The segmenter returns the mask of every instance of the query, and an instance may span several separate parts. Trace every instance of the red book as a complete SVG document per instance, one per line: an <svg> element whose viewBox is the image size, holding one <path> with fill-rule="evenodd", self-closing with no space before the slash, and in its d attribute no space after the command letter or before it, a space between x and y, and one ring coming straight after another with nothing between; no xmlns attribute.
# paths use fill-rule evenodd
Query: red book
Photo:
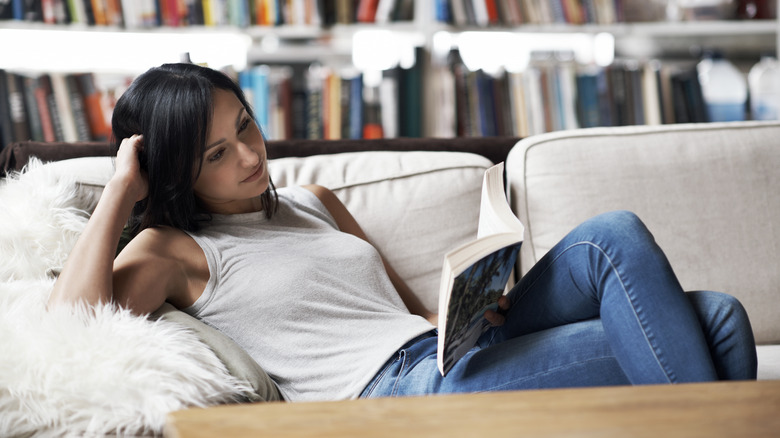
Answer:
<svg viewBox="0 0 780 438"><path fill-rule="evenodd" d="M375 22L376 13L379 0L360 0L357 11L357 21L365 23L371 23Z"/></svg>
<svg viewBox="0 0 780 438"><path fill-rule="evenodd" d="M497 7L495 0L485 0L485 4L488 15L488 22L491 24L495 24L499 22L498 12Z"/></svg>
<svg viewBox="0 0 780 438"><path fill-rule="evenodd" d="M48 81L48 77L43 78L39 78L36 80L37 84L34 93L38 108L38 113L42 127L44 141L49 142L55 142L57 140L49 107L47 90L44 81Z"/></svg>
<svg viewBox="0 0 780 438"><path fill-rule="evenodd" d="M84 104L84 109L92 140L108 140L110 137L111 129L106 118L106 114L102 99L102 95L95 85L94 76L90 73L76 75L77 82Z"/></svg>

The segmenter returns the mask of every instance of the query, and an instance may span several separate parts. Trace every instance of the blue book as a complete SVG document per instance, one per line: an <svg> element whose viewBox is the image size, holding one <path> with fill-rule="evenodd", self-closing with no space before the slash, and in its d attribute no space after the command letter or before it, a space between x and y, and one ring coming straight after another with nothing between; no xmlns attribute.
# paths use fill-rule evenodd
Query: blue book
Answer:
<svg viewBox="0 0 780 438"><path fill-rule="evenodd" d="M587 73L583 73L576 76L577 91L577 113L580 126L584 128L591 127L595 127L600 125L600 114L598 84L598 79L595 74Z"/></svg>
<svg viewBox="0 0 780 438"><path fill-rule="evenodd" d="M363 78L361 74L359 74L350 79L350 102L349 109L350 113L349 118L350 123L349 128L349 138L354 139L361 139L363 135Z"/></svg>
<svg viewBox="0 0 780 438"><path fill-rule="evenodd" d="M436 21L440 23L452 23L453 21L451 10L450 0L435 0L435 4L434 8Z"/></svg>
<svg viewBox="0 0 780 438"><path fill-rule="evenodd" d="M24 0L11 0L12 18L16 20L24 20Z"/></svg>

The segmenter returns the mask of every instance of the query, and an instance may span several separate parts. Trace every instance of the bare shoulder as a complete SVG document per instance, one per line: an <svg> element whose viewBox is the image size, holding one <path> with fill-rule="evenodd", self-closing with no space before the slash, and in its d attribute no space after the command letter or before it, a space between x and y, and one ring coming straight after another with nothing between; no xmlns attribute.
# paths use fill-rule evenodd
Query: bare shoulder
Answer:
<svg viewBox="0 0 780 438"><path fill-rule="evenodd" d="M357 236L367 240L364 232L347 208L335 194L328 188L318 185L315 184L302 186L316 195L329 212L336 222L340 230Z"/></svg>
<svg viewBox="0 0 780 438"><path fill-rule="evenodd" d="M326 187L320 185L314 184L302 185L302 187L316 195L321 201L326 202L324 200L335 196L331 190Z"/></svg>
<svg viewBox="0 0 780 438"><path fill-rule="evenodd" d="M334 217L341 215L346 209L346 208L337 196L328 188L317 184L311 184L307 185L302 185L303 188L313 193L322 203Z"/></svg>
<svg viewBox="0 0 780 438"><path fill-rule="evenodd" d="M177 307L182 308L192 304L201 293L209 277L208 265L203 251L190 235L182 231L167 227L146 228L133 238L115 260L114 267L115 279L121 284L114 283L129 294L135 295L146 292L136 290L143 288L147 290L158 289L157 296L163 296Z"/></svg>
<svg viewBox="0 0 780 438"><path fill-rule="evenodd" d="M127 248L160 256L174 258L179 258L182 254L182 250L199 248L196 242L186 233L180 230L169 227L156 227L144 229L128 244Z"/></svg>

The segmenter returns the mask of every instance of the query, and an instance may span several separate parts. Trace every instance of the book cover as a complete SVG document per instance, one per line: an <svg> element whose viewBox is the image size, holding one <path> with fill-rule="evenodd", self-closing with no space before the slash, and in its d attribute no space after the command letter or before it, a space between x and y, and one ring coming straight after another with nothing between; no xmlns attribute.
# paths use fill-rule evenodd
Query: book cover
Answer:
<svg viewBox="0 0 780 438"><path fill-rule="evenodd" d="M510 99L512 119L512 135L520 137L527 137L529 133L528 117L526 113L527 99L525 89L525 85L524 74L520 72L510 72L508 75L510 93L508 93Z"/></svg>
<svg viewBox="0 0 780 438"><path fill-rule="evenodd" d="M396 3L397 0L378 0L375 16L375 22L377 23L384 24L390 22L392 19L393 10L395 9Z"/></svg>
<svg viewBox="0 0 780 438"><path fill-rule="evenodd" d="M53 142L57 140L49 106L47 91L44 83L47 78L44 74L34 79L34 84L32 89L36 103L43 136L43 141L49 142ZM47 87L50 93L50 83Z"/></svg>
<svg viewBox="0 0 780 438"><path fill-rule="evenodd" d="M38 78L40 98L44 98L45 100L52 128L55 141L65 141L65 135L63 130L62 121L57 103L57 99L55 94L51 77L49 74L43 74Z"/></svg>
<svg viewBox="0 0 780 438"><path fill-rule="evenodd" d="M526 113L528 124L528 135L534 135L546 132L546 114L544 102L544 98L542 76L542 70L533 68L526 70L523 76L523 80L526 97Z"/></svg>
<svg viewBox="0 0 780 438"><path fill-rule="evenodd" d="M90 73L75 74L75 82L83 102L84 111L89 130L89 135L92 140L99 141L107 141L110 137L111 131L102 94L98 89L96 85L94 74Z"/></svg>
<svg viewBox="0 0 780 438"><path fill-rule="evenodd" d="M323 139L323 120L322 116L323 110L323 67L318 64L312 64L306 74L307 96L306 107L306 135L308 139Z"/></svg>
<svg viewBox="0 0 780 438"><path fill-rule="evenodd" d="M453 19L452 14L451 5L449 0L434 0L434 15L437 22L442 23L446 23L453 24Z"/></svg>
<svg viewBox="0 0 780 438"><path fill-rule="evenodd" d="M424 54L421 47L415 48L416 63L409 68L399 68L399 114L400 118L399 123L399 135L402 137L422 137L422 132L423 128L422 124L423 92L423 79L422 62Z"/></svg>
<svg viewBox="0 0 780 438"><path fill-rule="evenodd" d="M356 72L352 77L348 78L350 91L349 94L350 98L349 109L349 130L347 138L356 139L362 138L363 128L364 123L363 118L364 109L363 100L363 78L362 73Z"/></svg>
<svg viewBox="0 0 780 438"><path fill-rule="evenodd" d="M38 102L36 98L35 92L37 88L37 78L29 76L25 76L21 78L22 82L22 89L24 96L27 113L27 119L29 124L30 134L30 138L35 141L44 141L44 136L40 113L38 106Z"/></svg>
<svg viewBox="0 0 780 438"><path fill-rule="evenodd" d="M62 73L51 73L50 76L54 99L59 116L60 123L62 131L63 141L72 142L78 141L78 136L76 122L70 100L70 93L65 75Z"/></svg>
<svg viewBox="0 0 780 438"><path fill-rule="evenodd" d="M13 139L11 115L8 92L7 81L8 72L0 68L0 150L12 143Z"/></svg>
<svg viewBox="0 0 780 438"><path fill-rule="evenodd" d="M510 100L511 90L507 73L502 71L500 74L493 78L494 83L493 88L493 94L494 112L496 115L496 136L513 136L512 121L512 112Z"/></svg>
<svg viewBox="0 0 780 438"><path fill-rule="evenodd" d="M75 123L77 138L80 141L87 141L91 140L90 128L84 104L84 100L79 88L78 80L74 74L68 74L65 77L69 100Z"/></svg>
<svg viewBox="0 0 780 438"><path fill-rule="evenodd" d="M471 0L450 0L450 6L452 18L452 23L457 26L464 26L468 24L468 20L464 2Z"/></svg>
<svg viewBox="0 0 780 438"><path fill-rule="evenodd" d="M7 75L7 93L8 107L10 111L12 132L14 141L26 141L31 139L30 128L28 120L28 111L24 95L24 86L23 79L20 75L8 72Z"/></svg>
<svg viewBox="0 0 780 438"><path fill-rule="evenodd" d="M658 125L662 123L662 112L660 98L660 90L658 80L659 61L650 61L642 69L642 87L645 121L646 125Z"/></svg>
<svg viewBox="0 0 780 438"><path fill-rule="evenodd" d="M342 118L341 93L341 79L335 71L329 68L323 88L323 133L324 139L329 139L334 140L341 139L341 122Z"/></svg>
<svg viewBox="0 0 780 438"><path fill-rule="evenodd" d="M365 23L373 23L375 20L377 8L379 0L359 0L356 17L358 22Z"/></svg>
<svg viewBox="0 0 780 438"><path fill-rule="evenodd" d="M391 21L414 21L414 4L415 0L397 0L397 2L391 16Z"/></svg>
<svg viewBox="0 0 780 438"><path fill-rule="evenodd" d="M467 74L467 69L457 49L452 49L449 54L447 62L452 72L455 86L455 102L456 132L457 136L465 136L469 134L470 130L470 119L468 115L468 109Z"/></svg>
<svg viewBox="0 0 780 438"><path fill-rule="evenodd" d="M381 81L379 87L379 97L381 112L380 111L383 136L385 138L394 138L398 137L399 129L399 111L398 68L383 71Z"/></svg>
<svg viewBox="0 0 780 438"><path fill-rule="evenodd" d="M20 21L24 19L24 0L9 0L11 12L10 17L15 20L20 20Z"/></svg>
<svg viewBox="0 0 780 438"><path fill-rule="evenodd" d="M13 19L13 8L11 0L0 0L0 20L9 20Z"/></svg>
<svg viewBox="0 0 780 438"><path fill-rule="evenodd" d="M364 139L376 139L384 137L381 116L381 108L379 87L367 85L363 87L363 97L364 111L362 135Z"/></svg>
<svg viewBox="0 0 780 438"><path fill-rule="evenodd" d="M600 116L597 73L589 72L581 72L576 76L577 86L577 112L580 125L585 128L592 127L600 126Z"/></svg>
<svg viewBox="0 0 780 438"><path fill-rule="evenodd" d="M486 170L483 183L477 239L445 254L440 289L439 316L439 332L437 358L440 373L445 376L456 362L473 347L477 340L490 326L483 314L489 309L497 310L497 300L505 293L523 241L524 227L509 206L505 193L503 176L504 164L500 163Z"/></svg>
<svg viewBox="0 0 780 438"><path fill-rule="evenodd" d="M270 71L269 67L265 65L257 66L251 68L249 74L249 82L251 90L252 100L252 105L254 110L256 123L264 133L269 125L269 77Z"/></svg>

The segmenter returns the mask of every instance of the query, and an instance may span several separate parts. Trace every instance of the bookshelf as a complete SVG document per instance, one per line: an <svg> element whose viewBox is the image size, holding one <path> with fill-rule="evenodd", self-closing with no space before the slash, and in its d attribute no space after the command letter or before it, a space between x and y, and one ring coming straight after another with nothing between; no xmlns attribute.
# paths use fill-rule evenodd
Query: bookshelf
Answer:
<svg viewBox="0 0 780 438"><path fill-rule="evenodd" d="M470 124L456 111L459 99L452 92L458 81L452 74L451 48L478 34L486 46L508 37L516 47L541 44L534 54L517 54L510 49L492 56L492 61L514 57L515 65L492 66L490 57L485 57L490 67L468 66L466 70L501 68L512 70L535 68L537 75L553 72L571 75L606 67L614 61L631 71L659 58L692 63L703 49L716 46L745 71L765 52L777 54L780 24L777 18L742 20L611 22L573 24L547 19L520 24L504 21L478 25L477 21L439 22L433 1L394 0L412 6L411 19L367 23L339 19L338 15L277 25L260 24L225 12L223 21L185 25L150 25L136 19L132 23L92 25L84 22L54 24L13 19L0 13L0 18L0 69L29 76L43 73L70 74L80 72L95 73L98 87L109 90L104 102L108 107L132 77L154 64L178 61L186 51L193 61L228 68L239 79L239 72L271 73L278 87L291 87L297 82L298 91L312 84L312 78L292 77L310 74L312 63L320 76L319 99L342 92L357 76L363 81L358 92L371 102L361 102L361 122L383 116L383 136L530 135L545 131L590 125L582 122L581 108L571 107L554 122L543 108L555 106L552 96L530 96L533 83L512 71L499 79L469 70L462 79L473 86L471 105L487 93L511 95L512 84L526 86L526 98L543 99L542 105L527 106L523 112L543 111L535 120L522 122L516 113L485 129L485 118L520 111L511 102L491 103L491 113L479 115L472 107ZM85 50L85 43L72 43L47 56L45 46L21 45L8 56L9 41L28 41L30 33L41 34L59 30L59 36L85 34L89 45L118 38L125 40L126 48ZM329 130L322 125L316 133L302 127L290 129L291 107L283 121L273 119L279 108L267 108L267 130L273 139L288 135L332 138L367 134L343 120L340 131L332 120ZM656 123L647 117L593 121L588 123ZM400 105L418 105L416 122L400 122L400 115L409 111ZM214 60L216 55L201 52L207 46L218 52L232 52L230 60ZM392 54L386 66L374 67L370 56ZM27 59L14 63L13 58L22 52L39 54L37 63ZM345 105L337 112L335 104L330 106L344 120L347 114L359 114ZM145 57L154 46L170 47L154 57ZM411 79L420 81L405 96L399 97ZM387 109L382 103L392 94L398 100ZM561 86L571 93L581 84L570 82ZM9 30L27 32L26 37L6 36ZM59 58L77 61L67 66L59 66ZM208 4L209 0L188 1L177 4ZM597 58L597 51L607 52L606 60ZM121 55L116 60L109 60L112 53ZM267 98L278 98L276 89ZM224 0L225 8L236 1ZM270 69L255 69L259 65L267 65ZM662 117L661 123L676 122ZM463 61L469 59L464 48ZM47 36L49 42L60 38ZM303 4L306 0L288 2Z"/></svg>

